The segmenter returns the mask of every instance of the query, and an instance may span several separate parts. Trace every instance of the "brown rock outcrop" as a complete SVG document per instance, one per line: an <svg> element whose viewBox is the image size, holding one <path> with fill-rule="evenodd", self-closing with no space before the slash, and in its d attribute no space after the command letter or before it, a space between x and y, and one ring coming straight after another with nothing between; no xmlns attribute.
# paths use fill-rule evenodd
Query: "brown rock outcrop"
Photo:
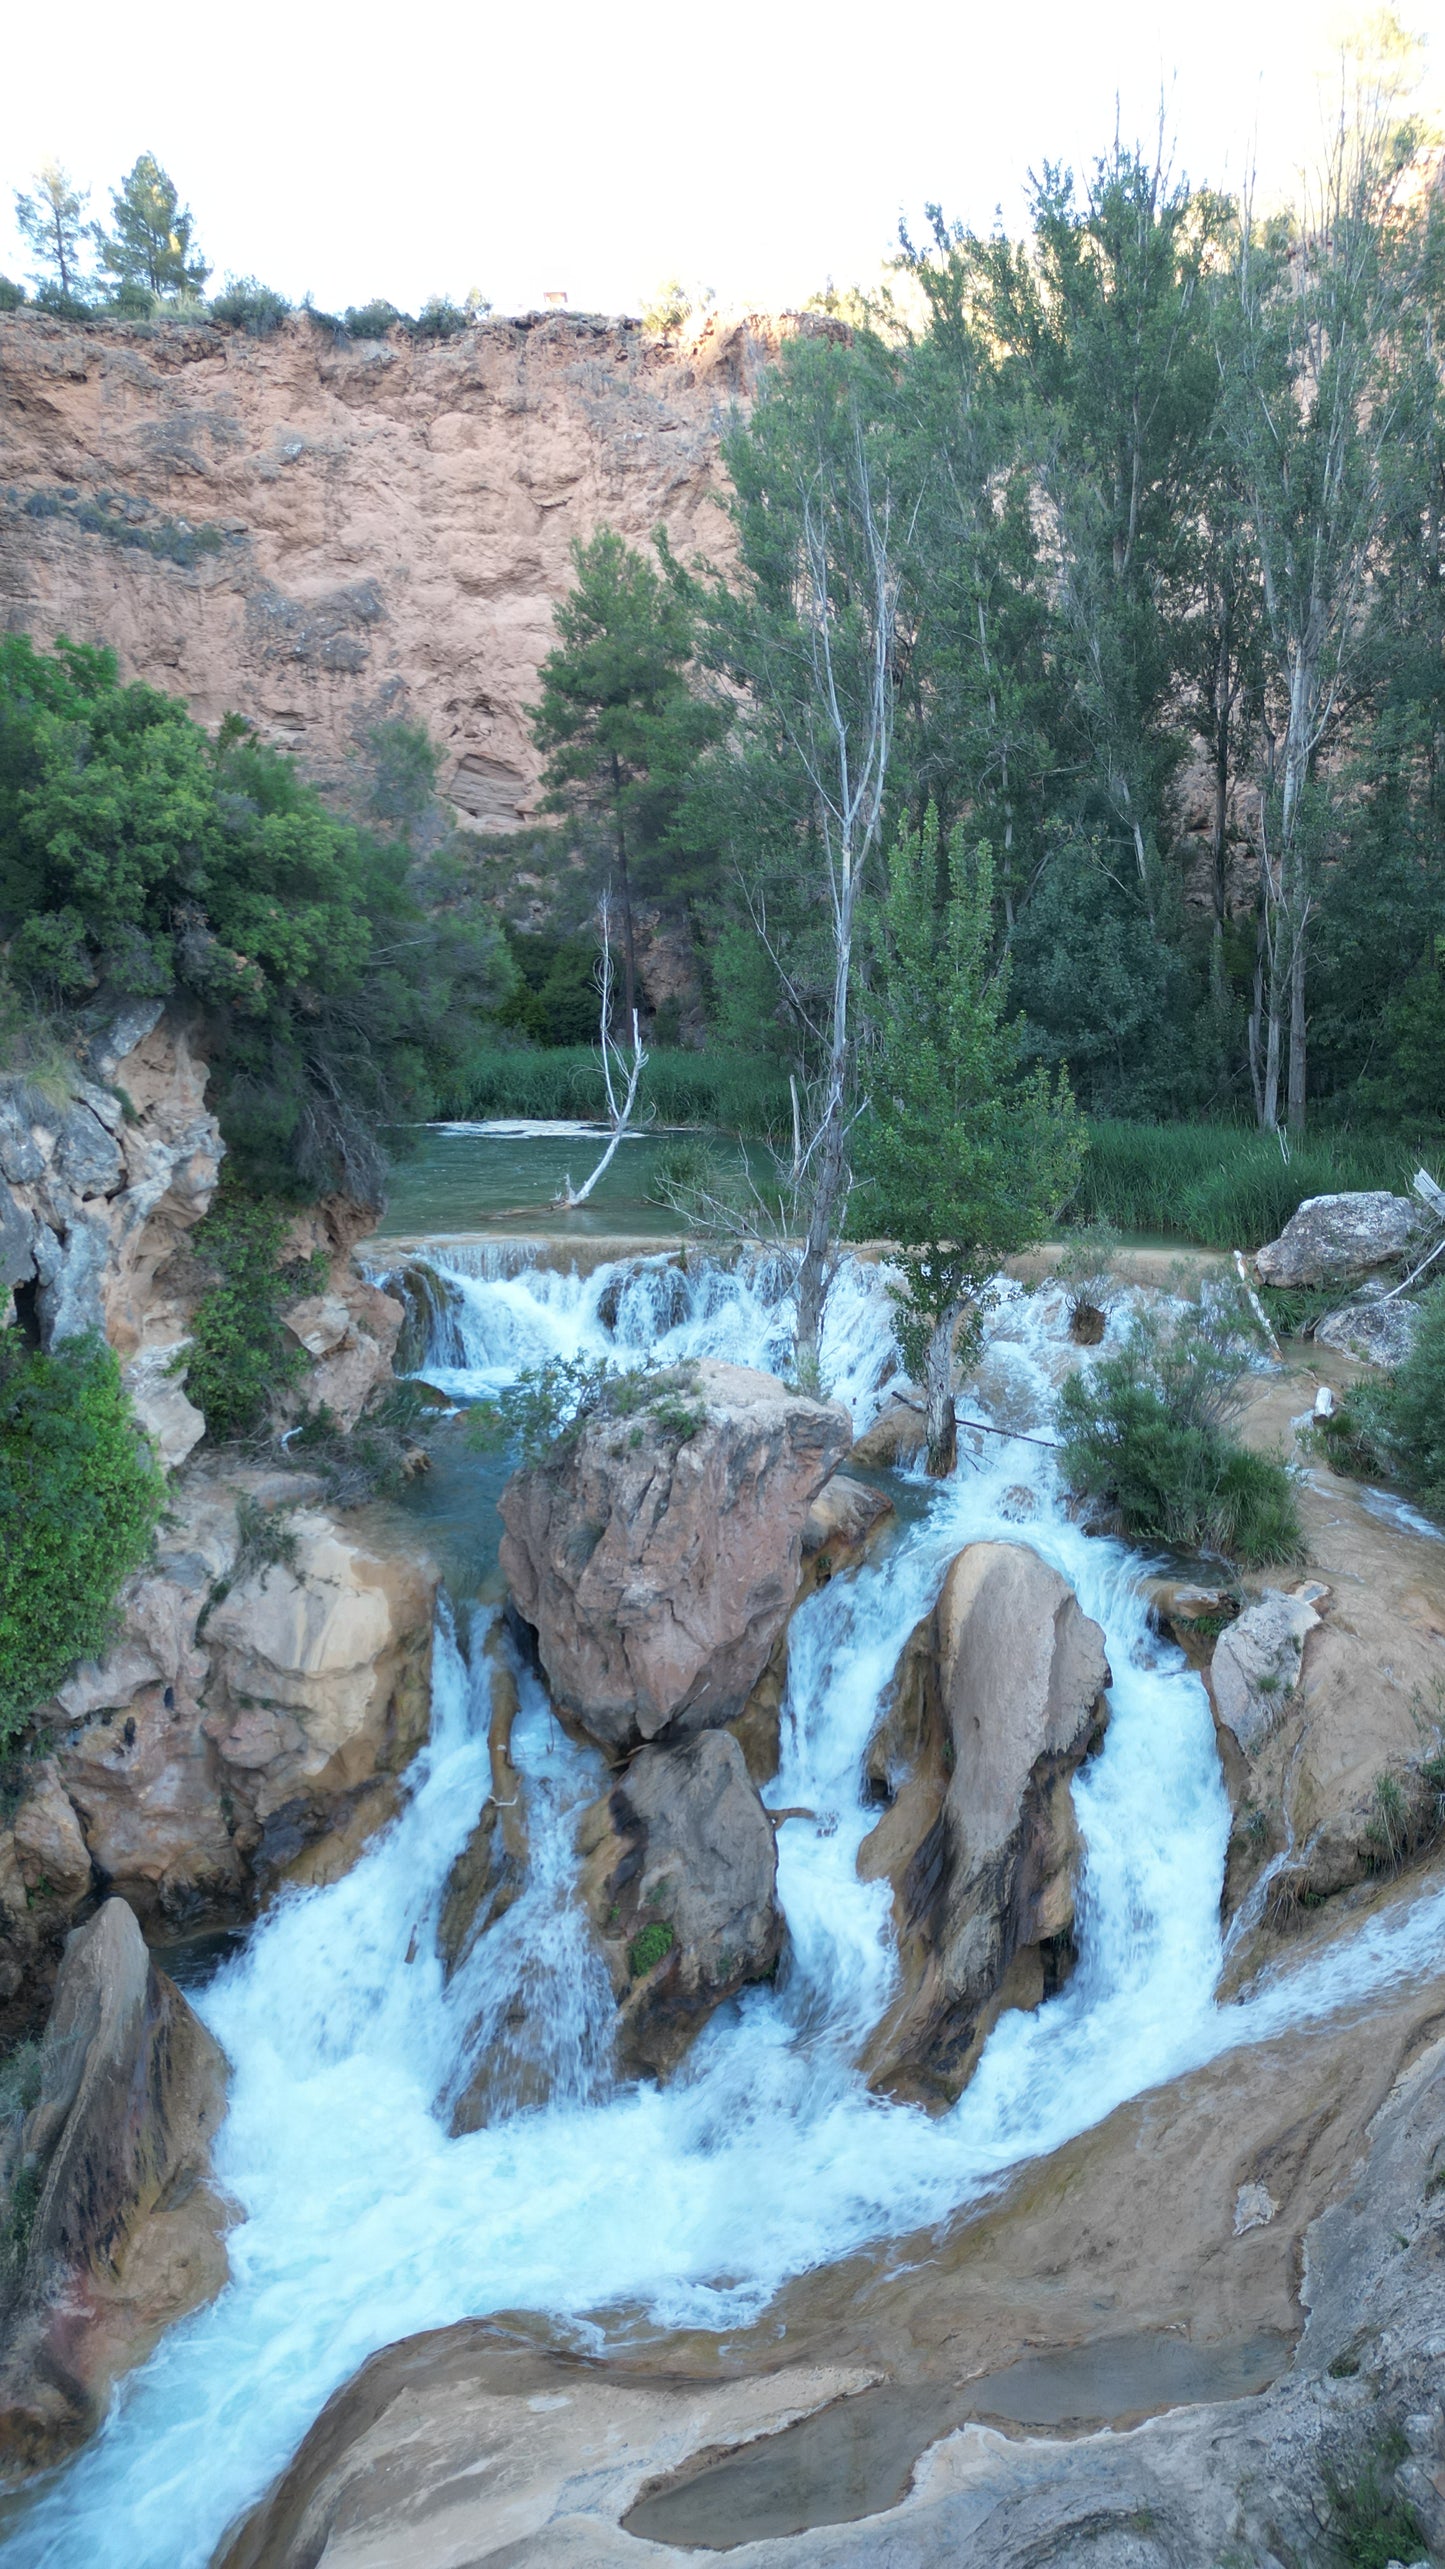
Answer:
<svg viewBox="0 0 1445 2569"><path fill-rule="evenodd" d="M666 2077L717 2005L773 1970L783 1947L784 1923L775 1895L776 1851L773 1827L751 1782L739 1742L726 1731L710 1730L677 1746L642 1748L612 1792L585 1814L579 1830L583 1894L598 1934L618 2003L617 2056L624 2073Z"/></svg>
<svg viewBox="0 0 1445 2569"><path fill-rule="evenodd" d="M764 1669L797 1594L805 1522L813 1500L851 1439L846 1410L789 1393L772 1376L711 1362L697 1367L695 1399L705 1412L697 1432L683 1436L645 1410L629 1421L589 1420L551 1459L515 1474L503 1492L501 1563L521 1614L533 1628L555 1702L610 1750L621 1752L668 1731L674 1738L725 1722L739 1712Z"/></svg>
<svg viewBox="0 0 1445 2569"><path fill-rule="evenodd" d="M750 396L765 355L793 332L840 335L840 325L817 315L708 322L687 342L655 340L636 323L560 314L486 321L447 343L347 342L299 317L266 342L210 324L78 324L31 313L0 317L0 621L37 635L103 639L118 650L125 673L184 693L208 728L234 709L330 783L350 783L369 728L391 716L423 723L445 756L440 785L462 821L509 829L536 808L539 766L527 719L557 600L571 584L570 543L606 525L645 548L660 523L682 558L727 559L732 535L718 498L717 435L731 405Z"/></svg>
<svg viewBox="0 0 1445 2569"><path fill-rule="evenodd" d="M869 1750L869 1775L892 1804L859 1852L860 1873L892 1880L902 1979L900 1994L872 2040L866 2065L874 2083L940 2104L956 2098L1000 2006L1036 2004L1069 1966L1078 1840L1069 1792L1071 1776L1102 1734L1109 1674L1102 1637L1059 1574L1021 1544L977 1542L960 1553L947 1574L937 1605L906 1645L888 1712Z"/></svg>
<svg viewBox="0 0 1445 2569"><path fill-rule="evenodd" d="M5 2175L8 2254L0 2338L0 2466L24 2474L58 2459L94 2429L115 2373L141 2358L166 2326L217 2291L225 2278L225 2206L208 2186L210 2144L224 2109L225 2065L218 2048L173 1984L149 1962L133 1912L113 1898L68 1939L40 2055L38 2099L12 2142Z"/></svg>
<svg viewBox="0 0 1445 2569"><path fill-rule="evenodd" d="M398 1776L426 1733L436 1569L423 1557L383 1556L315 1505L290 1510L288 1478L249 1470L229 1486L195 1468L177 1488L156 1561L123 1590L121 1632L104 1662L83 1663L38 1719L52 1754L24 1770L24 1791L0 1831L0 2025L23 2026L43 2003L62 1925L100 1889L119 1891L149 1928L244 1916L278 1880L342 1871L365 1836L392 1812ZM269 1510L280 1558L247 1566L237 1522L237 1497Z"/></svg>
<svg viewBox="0 0 1445 2569"><path fill-rule="evenodd" d="M325 1277L317 1290L297 1300L282 1315L287 1328L312 1360L311 1368L294 1389L290 1404L294 1412L310 1414L326 1408L339 1431L349 1433L376 1392L389 1382L406 1313L404 1303L368 1280L359 1270L352 1251L374 1226L378 1209L335 1194L292 1222L282 1248L287 1260L325 1262Z"/></svg>

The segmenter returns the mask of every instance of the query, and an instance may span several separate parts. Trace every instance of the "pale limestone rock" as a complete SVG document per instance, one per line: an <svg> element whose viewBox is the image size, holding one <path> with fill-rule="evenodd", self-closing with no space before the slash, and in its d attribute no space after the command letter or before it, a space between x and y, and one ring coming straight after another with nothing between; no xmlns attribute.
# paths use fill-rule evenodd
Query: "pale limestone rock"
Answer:
<svg viewBox="0 0 1445 2569"><path fill-rule="evenodd" d="M886 1407L875 1422L853 1445L848 1460L858 1467L879 1468L905 1466L916 1461L923 1451L927 1440L926 1420L921 1407L894 1401Z"/></svg>
<svg viewBox="0 0 1445 2569"><path fill-rule="evenodd" d="M95 2430L116 2374L146 2354L163 2328L216 2292L225 2278L225 2207L207 2185L210 2145L224 2110L225 2066L220 2050L173 1984L151 1965L131 1909L114 1897L68 1938L42 2048L40 2097L22 2130L7 2189L23 2178L38 2193L23 2256L0 2322L0 2464L27 2473L55 2461Z"/></svg>
<svg viewBox="0 0 1445 2569"><path fill-rule="evenodd" d="M723 1364L695 1368L704 1424L683 1440L643 1412L630 1422L589 1421L555 1458L514 1475L503 1494L501 1563L523 1617L537 1630L539 1653L556 1701L607 1747L620 1751L670 1730L673 1737L725 1722L739 1713L765 1667L797 1594L807 1511L851 1438L844 1409L789 1393L771 1376Z"/></svg>
<svg viewBox="0 0 1445 2569"><path fill-rule="evenodd" d="M205 1435L203 1413L186 1397L181 1376L171 1370L188 1342L182 1341L177 1344L146 1348L123 1369L123 1380L137 1420L155 1444L160 1459L169 1471L178 1469Z"/></svg>
<svg viewBox="0 0 1445 2569"><path fill-rule="evenodd" d="M1076 1768L1102 1735L1109 1674L1102 1635L1059 1574L1021 1544L976 1542L955 1558L936 1606L905 1646L889 1708L869 1748L868 1776L892 1804L859 1852L864 1879L891 1879L902 1969L899 1996L870 2043L866 2065L873 2083L943 2104L958 2095L981 2041L1001 2004L1036 2004L1069 1966L1078 1842L1068 1787Z"/></svg>
<svg viewBox="0 0 1445 2569"><path fill-rule="evenodd" d="M776 1898L776 1847L773 1827L748 1776L742 1749L729 1732L711 1730L676 1746L640 1749L613 1791L585 1814L578 1833L585 1860L581 1882L618 2000L617 2055L624 2071L666 2077L700 2028L721 2002L774 1968L783 1947L784 1923ZM639 1971L638 1938L659 1925L674 1939L661 1958Z"/></svg>
<svg viewBox="0 0 1445 2569"><path fill-rule="evenodd" d="M1218 1638L1210 1667L1209 1682L1217 1715L1247 1755L1256 1753L1280 1720L1299 1681L1305 1639L1321 1620L1317 1607L1326 1592L1306 1587L1290 1593L1270 1590L1241 1613Z"/></svg>
<svg viewBox="0 0 1445 2569"><path fill-rule="evenodd" d="M1262 1281L1274 1287L1324 1286L1351 1282L1400 1259L1420 1236L1423 1218L1419 1203L1381 1191L1326 1195L1304 1200L1278 1239L1258 1251L1255 1262Z"/></svg>
<svg viewBox="0 0 1445 2569"><path fill-rule="evenodd" d="M47 1758L37 1766L10 1824L15 1859L22 1882L29 1893L47 1893L66 1905L88 1894L92 1883L91 1860L72 1804L63 1787L55 1761Z"/></svg>
<svg viewBox="0 0 1445 2569"><path fill-rule="evenodd" d="M1418 1330L1419 1304L1400 1299L1361 1299L1330 1314L1315 1327L1315 1340L1374 1366L1393 1369L1410 1354Z"/></svg>

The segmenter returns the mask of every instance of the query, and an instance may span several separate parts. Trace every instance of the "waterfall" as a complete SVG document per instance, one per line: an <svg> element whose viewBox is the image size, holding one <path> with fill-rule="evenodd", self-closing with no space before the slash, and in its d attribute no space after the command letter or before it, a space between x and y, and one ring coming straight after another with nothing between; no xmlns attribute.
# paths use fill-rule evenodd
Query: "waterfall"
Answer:
<svg viewBox="0 0 1445 2569"><path fill-rule="evenodd" d="M438 1632L432 1732L399 1815L338 1884L282 1898L199 2003L233 2065L217 2172L242 2209L224 2295L178 2327L122 2389L102 2435L16 2521L6 2551L19 2569L75 2569L103 2557L136 2569L199 2569L226 2527L283 2465L325 2400L373 2350L405 2334L496 2310L536 2310L600 2350L599 2309L640 2303L659 2325L730 2329L759 2313L786 2278L877 2238L937 2223L1152 2084L1436 1965L1445 1944L1445 1891L1377 1914L1348 1940L1234 2005L1218 2006L1219 1896L1229 1819L1203 1683L1146 1622L1138 1558L1069 1522L1046 1448L980 1435L947 1485L915 1485L917 1515L884 1558L829 1583L794 1617L776 1806L812 1811L779 1827L779 1892L790 1936L779 1978L718 2011L666 2089L612 2077L601 1988L570 1893L572 1816L603 1780L524 1681L513 1747L533 1837L529 1886L446 1985L435 1942L444 1884L490 1784L487 1739L492 1664L475 1630L465 1651L445 1620ZM1061 1571L1105 1630L1114 1680L1107 1738L1073 1786L1086 1852L1074 1977L1037 2013L1003 2015L958 2106L938 2119L867 2095L853 2063L894 1982L887 1886L859 1882L855 1854L876 1815L860 1798L862 1755L899 1651L962 1543L982 1537L1028 1542ZM474 1396L546 1355L715 1356L782 1369L791 1350L787 1279L771 1262L637 1261L583 1278L529 1268L483 1274L436 1256L447 1303L426 1373L458 1397ZM1015 1430L1043 1425L1067 1351L1061 1296L1010 1297L996 1316L976 1398ZM824 1377L867 1419L891 1367L885 1275L846 1264L830 1301ZM499 2108L484 2129L451 2138L450 2103L488 2045L501 2055ZM520 2050L506 2053L519 2007L546 2059L545 2102L530 2103Z"/></svg>

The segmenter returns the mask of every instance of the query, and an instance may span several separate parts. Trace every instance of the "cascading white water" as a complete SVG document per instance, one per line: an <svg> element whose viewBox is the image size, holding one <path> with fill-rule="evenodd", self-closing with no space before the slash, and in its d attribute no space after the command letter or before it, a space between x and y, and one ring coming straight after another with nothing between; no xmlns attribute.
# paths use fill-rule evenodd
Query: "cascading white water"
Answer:
<svg viewBox="0 0 1445 2569"><path fill-rule="evenodd" d="M234 2069L219 2171L247 2216L231 2238L232 2283L217 2303L177 2329L124 2389L102 2437L40 2496L5 2548L19 2568L79 2569L100 2557L129 2569L191 2569L283 2463L325 2399L373 2349L410 2332L500 2308L541 2310L602 2342L589 2313L632 2301L664 2323L727 2328L760 2310L787 2275L939 2219L1156 2081L1438 1963L1445 1950L1445 1893L1375 1918L1346 1944L1239 2005L1217 2008L1219 1889L1228 1821L1203 1686L1145 1624L1135 1558L1072 1527L1058 1506L1048 1452L1013 1440L983 1439L883 1561L825 1587L794 1619L782 1770L769 1798L819 1815L781 1825L779 1885L790 1941L780 1978L719 2012L668 2089L615 2085L598 2045L606 2014L567 1895L571 1814L601 1778L528 1692L513 1740L535 1835L531 1885L446 1989L434 1942L443 1884L488 1788L488 1658L439 1632L433 1730L402 1814L339 1884L281 1902L201 2003ZM1060 1568L1106 1631L1114 1679L1106 1744L1074 1786L1087 1852L1078 1968L1064 1992L1034 2014L1003 2017L959 2106L938 2120L867 2096L851 2062L888 1996L893 1968L885 1890L858 1882L855 1851L875 1815L859 1801L861 1756L899 1650L961 1543L982 1535L1027 1541ZM451 1335L434 1379L473 1396L542 1356L589 1349L784 1362L791 1320L776 1271L702 1267L686 1280L655 1263L586 1280L533 1272L455 1277ZM525 1988L529 2041L548 2049L549 2102L452 2139L446 2116L480 2026L499 2031ZM984 1378L1013 1429L1043 1422L1063 1340L1058 1296L1003 1307ZM825 1372L866 1413L889 1361L883 1279L855 1266L839 1279L824 1350ZM1021 1529L1019 1483L1037 1511Z"/></svg>

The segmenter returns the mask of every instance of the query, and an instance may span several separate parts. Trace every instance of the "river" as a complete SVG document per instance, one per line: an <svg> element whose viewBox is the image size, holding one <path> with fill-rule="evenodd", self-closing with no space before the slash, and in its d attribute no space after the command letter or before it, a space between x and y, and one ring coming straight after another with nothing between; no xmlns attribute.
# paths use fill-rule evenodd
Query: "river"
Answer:
<svg viewBox="0 0 1445 2569"><path fill-rule="evenodd" d="M178 2327L122 2389L101 2436L14 2520L4 2555L20 2569L202 2569L222 2535L284 2463L330 2393L376 2348L411 2332L502 2309L547 2313L578 2345L604 2346L598 2311L641 2305L660 2323L724 2330L758 2313L789 2275L947 2216L1138 2093L1228 2049L1361 1999L1445 1955L1445 1891L1379 1914L1325 1956L1221 2008L1219 1899L1229 1817L1203 1684L1145 1621L1138 1556L1082 1534L1063 1512L1046 1448L980 1435L946 1486L912 1483L892 1547L810 1599L793 1621L781 1771L767 1800L818 1814L779 1829L779 1888L789 1939L780 1975L717 2014L668 2088L618 2085L609 2064L610 1995L572 1896L574 1813L603 1786L601 1762L568 1742L526 1676L512 1750L525 1781L532 1850L530 1885L447 1989L434 1941L443 1885L488 1790L486 1610L438 1630L432 1731L399 1816L340 1883L282 1899L196 2001L233 2065L218 2173L245 2215L230 2236L231 2281L217 2302ZM860 1797L863 1752L899 1651L962 1543L983 1536L1029 1543L1059 1568L1106 1631L1113 1681L1107 1738L1073 1786L1086 1851L1075 1976L1038 2013L1003 2016L959 2105L938 2119L869 2095L853 2065L895 1974L886 1886L858 1881L856 1850L877 1815ZM475 1398L546 1355L717 1356L785 1370L792 1321L782 1273L771 1262L639 1261L581 1278L494 1254L453 1252L435 1259L445 1290L425 1371L456 1399ZM992 1327L986 1394L1010 1428L1047 1422L1063 1338L1059 1296L1007 1299ZM845 1263L829 1304L824 1377L866 1422L892 1363L886 1280L875 1266ZM515 2101L483 2130L452 2139L447 2110L479 2049L504 2050L523 2021L526 2046L497 2082Z"/></svg>

